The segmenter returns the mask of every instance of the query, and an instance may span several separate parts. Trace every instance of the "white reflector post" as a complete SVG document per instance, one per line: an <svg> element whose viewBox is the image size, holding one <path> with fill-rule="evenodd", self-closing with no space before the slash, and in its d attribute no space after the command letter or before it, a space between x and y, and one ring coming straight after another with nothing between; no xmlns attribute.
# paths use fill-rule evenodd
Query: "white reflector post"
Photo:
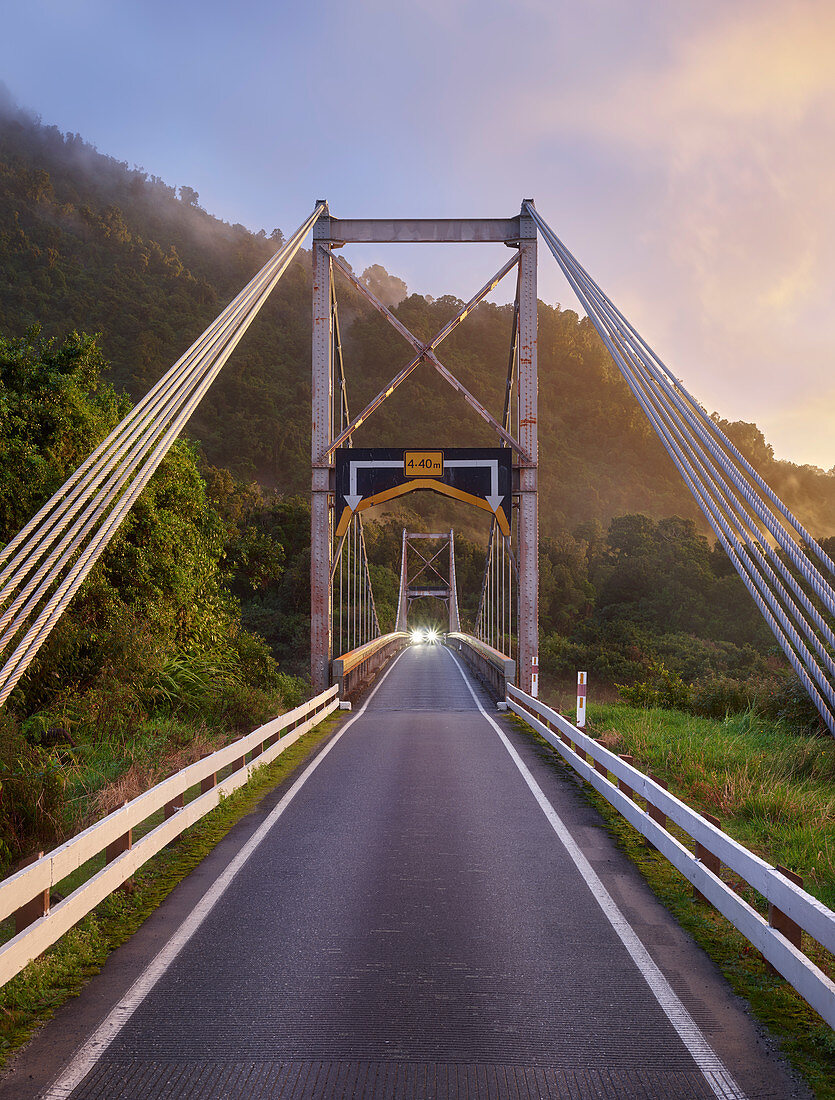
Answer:
<svg viewBox="0 0 835 1100"><path fill-rule="evenodd" d="M538 675L539 671L538 660L538 654L534 654L531 659L531 664L532 668L531 673L531 696L536 699L538 696Z"/></svg>
<svg viewBox="0 0 835 1100"><path fill-rule="evenodd" d="M587 673L582 671L577 673L577 695L576 718L576 724L578 728L584 728L586 723L586 706L587 684Z"/></svg>

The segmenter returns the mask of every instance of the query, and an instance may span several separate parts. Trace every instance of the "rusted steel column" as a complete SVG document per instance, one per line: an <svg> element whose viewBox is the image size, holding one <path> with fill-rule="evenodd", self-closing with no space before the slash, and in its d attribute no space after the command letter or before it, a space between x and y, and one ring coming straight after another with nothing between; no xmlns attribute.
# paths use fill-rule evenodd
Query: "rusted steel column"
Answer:
<svg viewBox="0 0 835 1100"><path fill-rule="evenodd" d="M175 813L184 808L184 792L181 792L164 805L164 820L167 820L175 815Z"/></svg>
<svg viewBox="0 0 835 1100"><path fill-rule="evenodd" d="M606 778L608 778L608 769L604 763L596 759L594 761L594 769L600 774Z"/></svg>
<svg viewBox="0 0 835 1100"><path fill-rule="evenodd" d="M132 846L132 829L129 829L126 833L117 838L105 847L105 860L108 865L126 851L130 850ZM123 807L127 806L129 802L125 801Z"/></svg>
<svg viewBox="0 0 835 1100"><path fill-rule="evenodd" d="M330 289L331 268L330 247L330 219L326 209L314 227L313 255L312 372L312 422L311 445L312 480L311 521L311 676L314 693L323 691L328 687L332 642L332 626L330 572L332 551L330 495L330 462L325 453L332 440L332 320Z"/></svg>
<svg viewBox="0 0 835 1100"><path fill-rule="evenodd" d="M518 615L518 687L533 695L534 673L538 673L538 514L537 491L538 434L537 323L537 244L535 222L523 214L520 218L520 270L518 339L519 351L518 402L519 411L518 440L530 459L519 466L519 483L520 501L518 515L519 583Z"/></svg>

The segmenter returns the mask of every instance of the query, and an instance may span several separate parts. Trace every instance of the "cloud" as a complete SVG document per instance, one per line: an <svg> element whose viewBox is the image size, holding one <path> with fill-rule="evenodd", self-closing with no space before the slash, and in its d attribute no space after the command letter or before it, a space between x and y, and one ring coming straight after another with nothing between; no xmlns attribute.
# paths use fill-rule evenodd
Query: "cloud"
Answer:
<svg viewBox="0 0 835 1100"><path fill-rule="evenodd" d="M706 404L734 418L756 419L769 428L782 455L795 446L799 458L829 468L835 463L835 401L817 401L817 394L828 392L835 355L835 211L831 199L835 162L835 7L827 0L773 0L767 3L704 4L702 21L683 24L646 19L653 48L610 54L608 76L561 86L528 85L518 117L528 120L526 139L543 159L554 144L586 163L603 165L610 182L611 198L599 213L605 228L594 243L606 246L607 288L620 303L640 302L643 314L631 320L665 340L657 349ZM803 434L804 416L816 423Z"/></svg>
<svg viewBox="0 0 835 1100"><path fill-rule="evenodd" d="M671 152L681 159L679 168L691 157L715 154L718 145L740 135L742 127L765 125L770 133L792 133L819 104L831 106L835 92L835 9L828 0L793 3L726 5L700 29L669 42L667 63L646 65L628 72L615 65L615 81L596 96L584 88L582 99L571 105L571 115L581 126L624 146Z"/></svg>
<svg viewBox="0 0 835 1100"><path fill-rule="evenodd" d="M774 447L776 457L803 464L808 464L835 471L835 448L832 443L835 436L835 388L816 393L784 406L775 414L765 414L759 424Z"/></svg>

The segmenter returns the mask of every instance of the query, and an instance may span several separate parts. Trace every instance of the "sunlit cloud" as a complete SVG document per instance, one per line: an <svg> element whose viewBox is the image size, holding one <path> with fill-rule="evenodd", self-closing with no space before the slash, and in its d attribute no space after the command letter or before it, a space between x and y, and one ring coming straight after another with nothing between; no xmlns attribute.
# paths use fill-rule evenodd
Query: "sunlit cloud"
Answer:
<svg viewBox="0 0 835 1100"><path fill-rule="evenodd" d="M540 87L526 92L523 115L529 120L531 141L580 140L605 147L617 179L617 164L642 162L652 204L640 231L641 271L622 263L621 286L608 288L644 300L648 325L668 337L678 373L691 382L705 402L737 418L769 423L778 453L830 467L835 461L835 409L814 399L829 387L835 349L835 210L831 201L835 143L835 5L814 1L727 5L707 11L701 26L667 36L662 63L630 60L613 64L607 81L562 90L558 103ZM803 425L804 409L818 418L819 429L810 433ZM638 293L628 288L627 277L647 280Z"/></svg>
<svg viewBox="0 0 835 1100"><path fill-rule="evenodd" d="M835 409L827 401L835 352L835 213L831 199L835 159L835 8L831 0L680 0L668 4L615 0L416 0L408 4L379 0L287 6L253 0L241 10L189 0L172 5L104 5L104 0L36 0L8 8L4 78L22 102L65 129L78 130L101 149L175 183L194 186L211 212L253 228L295 227L317 195L327 195L337 216L508 216L527 195L687 386L713 411L764 426L779 455L830 467L835 463ZM419 293L469 295L502 260L474 250L392 249L350 253L360 270L380 262ZM577 308L556 266L542 249L540 296ZM38 65L16 44L37 41ZM118 103L101 90L119 85Z"/></svg>

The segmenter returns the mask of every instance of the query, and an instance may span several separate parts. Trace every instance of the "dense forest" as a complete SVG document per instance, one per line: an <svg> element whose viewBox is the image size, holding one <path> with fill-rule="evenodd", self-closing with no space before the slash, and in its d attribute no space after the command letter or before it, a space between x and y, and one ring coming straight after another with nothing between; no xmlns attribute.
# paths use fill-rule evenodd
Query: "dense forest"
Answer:
<svg viewBox="0 0 835 1100"><path fill-rule="evenodd" d="M0 248L5 258L0 283L0 332L11 338L23 336L32 324L61 339L74 330L99 334L109 381L137 399L190 344L276 248L281 229L251 233L240 225L229 226L201 209L196 191L173 186L97 152L79 137L39 123L8 104L0 108ZM688 492L589 323L572 311L541 303L539 340L542 521L544 533L554 536L581 523L636 511L658 519L675 514L702 522ZM191 421L189 434L202 442L205 461L284 492L309 491L310 257L301 252ZM356 445L395 443L472 444L493 442L488 430L426 365L355 436ZM351 404L356 411L411 357L406 343L339 278L338 290ZM511 319L510 308L482 303L443 344L443 360L497 415L501 412ZM823 536L835 531L835 474L777 461L755 424L724 425L733 439L808 525ZM412 293L395 310L417 336L432 336L461 306L451 295L432 301ZM379 266L364 277L392 283Z"/></svg>
<svg viewBox="0 0 835 1100"><path fill-rule="evenodd" d="M0 717L0 777L6 793L0 831L0 862L20 854L30 837L61 829L49 809L56 756L97 737L137 738L176 719L242 728L304 693L309 635L310 255L302 252L290 269L125 523ZM254 233L211 217L190 187L176 189L22 113L0 96L0 452L0 542L6 542L268 258L284 237L279 228ZM541 482L541 661L546 682L584 667L609 684L625 684L633 699L716 714L753 704L796 721L810 721L781 656L723 552L715 548L687 490L588 322L570 310L539 302ZM378 608L384 628L394 623L401 528L454 520L463 618L471 623L484 564L484 538L476 520L451 513L449 502L415 502L368 522L367 541ZM475 445L493 442L487 430L426 366L354 437L357 445ZM410 357L404 341L349 286L339 283L338 294L351 406L356 412ZM511 307L481 303L443 345L443 361L497 414L502 407ZM797 513L823 539L835 533L835 473L777 461L756 425L721 421L723 428ZM396 277L377 266L361 274L418 337L429 339L461 307L458 298L412 295Z"/></svg>

